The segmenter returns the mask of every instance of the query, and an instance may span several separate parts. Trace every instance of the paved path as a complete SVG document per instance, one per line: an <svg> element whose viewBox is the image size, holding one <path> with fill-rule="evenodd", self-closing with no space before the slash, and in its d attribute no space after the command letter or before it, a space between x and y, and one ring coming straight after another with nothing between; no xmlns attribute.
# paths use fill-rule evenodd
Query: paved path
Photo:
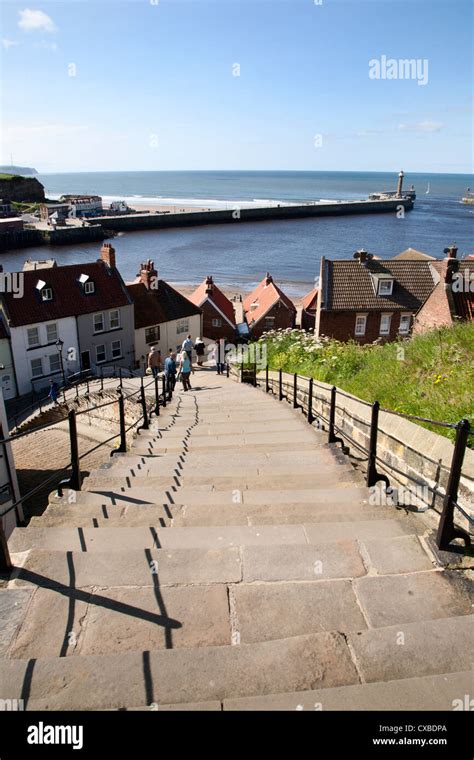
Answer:
<svg viewBox="0 0 474 760"><path fill-rule="evenodd" d="M115 456L87 477L82 491L51 499L47 512L13 534L10 545L18 570L6 589L0 590L0 604L5 622L0 636L2 697L27 698L28 709L184 709L389 709L452 709L454 700L472 692L472 610L464 571L445 571L437 565L427 542L427 529L420 515L368 504L368 492L346 459L293 409L260 391L205 370L192 376L193 391L178 394L146 433L142 430L128 454Z"/></svg>

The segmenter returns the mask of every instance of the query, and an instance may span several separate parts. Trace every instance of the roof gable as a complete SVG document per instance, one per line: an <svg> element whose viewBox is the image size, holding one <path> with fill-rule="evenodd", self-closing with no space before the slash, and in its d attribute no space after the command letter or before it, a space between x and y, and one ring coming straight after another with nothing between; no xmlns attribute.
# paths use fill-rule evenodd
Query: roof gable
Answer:
<svg viewBox="0 0 474 760"><path fill-rule="evenodd" d="M248 296L244 301L243 305L243 309L249 325L254 325L263 318L274 305L281 301L288 310L296 312L296 309L293 303L273 281L273 278L267 283L268 277L266 276Z"/></svg>
<svg viewBox="0 0 474 760"><path fill-rule="evenodd" d="M212 293L208 293L207 277L188 298L191 302L200 307L207 301L217 308L217 309L234 328L236 326L234 308L232 303L218 286L213 281L212 286Z"/></svg>
<svg viewBox="0 0 474 760"><path fill-rule="evenodd" d="M138 329L201 314L201 309L180 293L173 288L165 281L160 279L157 288L148 289L143 282L131 283L126 286L135 307L135 329Z"/></svg>

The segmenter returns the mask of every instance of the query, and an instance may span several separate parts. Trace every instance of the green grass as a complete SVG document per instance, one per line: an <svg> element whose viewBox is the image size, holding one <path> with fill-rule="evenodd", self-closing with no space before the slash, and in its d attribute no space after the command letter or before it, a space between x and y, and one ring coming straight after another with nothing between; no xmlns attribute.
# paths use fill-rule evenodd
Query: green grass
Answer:
<svg viewBox="0 0 474 760"><path fill-rule="evenodd" d="M0 180L4 180L21 179L19 178L23 179L24 178L19 175L3 173L0 173Z"/></svg>
<svg viewBox="0 0 474 760"><path fill-rule="evenodd" d="M297 330L268 333L258 341L267 345L268 367L308 376L332 384L369 402L378 400L383 408L440 421L455 423L464 417L474 426L474 323L460 323L450 328L441 328L410 339L382 345L360 345L353 342L346 343L325 339L318 341L309 333ZM454 431L436 427L427 426L439 433L453 439Z"/></svg>

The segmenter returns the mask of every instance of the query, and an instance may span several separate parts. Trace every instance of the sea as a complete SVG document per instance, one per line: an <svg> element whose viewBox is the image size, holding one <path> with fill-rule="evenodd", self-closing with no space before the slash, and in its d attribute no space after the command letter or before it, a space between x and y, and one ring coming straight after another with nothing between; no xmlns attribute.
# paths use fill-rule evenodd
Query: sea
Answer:
<svg viewBox="0 0 474 760"><path fill-rule="evenodd" d="M414 173L406 172L404 188L414 185L417 193L414 209L401 218L392 213L246 223L239 220L229 224L121 233L113 241L121 274L127 282L134 279L142 261L152 258L161 278L184 285L196 284L210 273L218 285L237 291L248 291L269 271L291 296L301 295L313 287L318 274L322 255L336 260L351 258L356 250L362 247L382 258L389 258L410 247L440 258L448 245L456 242L460 256L474 251L473 233L474 207L460 202L468 187L474 188L474 175ZM367 198L370 192L396 189L397 173L366 172L276 171L139 171L47 174L37 175L49 199L72 193L101 195L106 203L116 199L125 199L133 208L155 204L224 208L278 201L296 202L300 201ZM59 265L96 260L100 243L56 247L45 246L6 252L0 256L5 271L18 271L26 258L41 259L54 257Z"/></svg>

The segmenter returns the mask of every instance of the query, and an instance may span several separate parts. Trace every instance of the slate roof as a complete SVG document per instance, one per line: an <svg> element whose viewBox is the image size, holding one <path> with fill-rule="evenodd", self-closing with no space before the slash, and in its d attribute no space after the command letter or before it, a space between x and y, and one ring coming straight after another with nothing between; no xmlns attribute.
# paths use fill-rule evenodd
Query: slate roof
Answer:
<svg viewBox="0 0 474 760"><path fill-rule="evenodd" d="M264 277L252 293L248 295L243 304L244 313L250 327L256 323L280 300L285 304L288 309L296 312L296 308L292 302L272 280L267 284L267 277ZM254 302L258 305L251 311L251 307Z"/></svg>
<svg viewBox="0 0 474 760"><path fill-rule="evenodd" d="M141 282L133 283L126 286L129 294L135 305L135 329L152 326L166 322L201 314L201 310L192 302L169 285L166 281L159 279L157 288L149 289Z"/></svg>
<svg viewBox="0 0 474 760"><path fill-rule="evenodd" d="M434 287L435 283L430 267L430 261L404 260L391 259L389 260L372 260L363 265L358 260L324 261L321 289L323 296L322 308L326 310L348 311L361 311L378 310L382 311L401 310L416 312L427 299ZM375 291L373 275L391 275L394 279L393 291L391 296L378 296Z"/></svg>
<svg viewBox="0 0 474 760"><path fill-rule="evenodd" d="M5 292L2 296L10 326L14 327L92 313L125 306L132 303L124 283L117 269L108 267L103 261L99 260L95 262L61 266L22 272L24 292L22 298L14 298L13 293ZM53 291L53 300L43 302L36 286L40 279ZM86 295L79 281L81 274L88 275L95 285L95 293Z"/></svg>
<svg viewBox="0 0 474 760"><path fill-rule="evenodd" d="M213 281L212 286L212 294L208 294L206 291L208 286L206 281L207 277L189 297L189 300L197 306L201 307L206 300L215 305L219 311L223 313L232 326L236 326L234 308L232 303L218 287Z"/></svg>

